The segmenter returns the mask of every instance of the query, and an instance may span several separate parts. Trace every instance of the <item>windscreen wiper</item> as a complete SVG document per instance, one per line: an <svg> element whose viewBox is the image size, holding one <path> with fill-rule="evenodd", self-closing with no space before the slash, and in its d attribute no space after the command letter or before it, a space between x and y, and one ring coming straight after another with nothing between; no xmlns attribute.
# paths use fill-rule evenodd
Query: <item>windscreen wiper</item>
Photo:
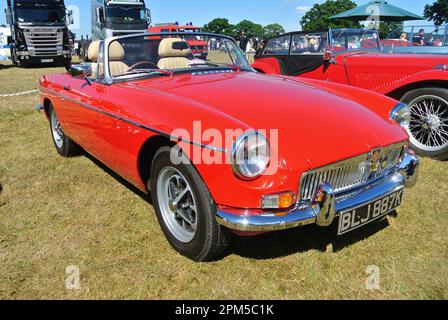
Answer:
<svg viewBox="0 0 448 320"><path fill-rule="evenodd" d="M174 74L173 72L165 70L147 69L135 69L114 76L115 78L118 77L122 77L132 75L145 75L143 74L150 75L154 75L169 76L173 76Z"/></svg>
<svg viewBox="0 0 448 320"><path fill-rule="evenodd" d="M209 66L218 67L230 68L236 71L241 71L242 69L242 68L236 65L214 63L204 61L204 62L193 63L189 65L193 67Z"/></svg>

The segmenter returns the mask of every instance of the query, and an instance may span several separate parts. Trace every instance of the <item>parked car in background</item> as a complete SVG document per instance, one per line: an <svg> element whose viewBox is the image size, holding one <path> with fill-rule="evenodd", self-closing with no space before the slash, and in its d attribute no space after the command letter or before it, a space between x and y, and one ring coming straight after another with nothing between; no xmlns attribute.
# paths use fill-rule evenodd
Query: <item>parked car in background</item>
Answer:
<svg viewBox="0 0 448 320"><path fill-rule="evenodd" d="M185 25L180 25L177 23L161 23L154 26L150 26L148 30L151 33L184 32L186 33L185 38L189 46L195 57L206 60L209 49L208 43L197 33L202 33L202 27L194 26L192 22Z"/></svg>
<svg viewBox="0 0 448 320"><path fill-rule="evenodd" d="M388 97L333 83L259 74L253 70L232 37L198 33L208 44L210 38L222 44L221 50L210 53L206 61L197 59L188 44L184 32L118 37L92 43L88 51L93 64L72 66L71 73L45 75L40 79L41 105L50 123L51 134L57 151L62 156L73 155L82 148L143 191L150 193L160 225L171 245L182 254L196 261L208 261L218 257L226 245L228 230L240 235L249 235L315 224L326 228L338 221L338 233L342 235L382 218L402 204L404 188L412 186L416 182L419 160L409 148L408 136L403 128L409 123L409 107ZM140 50L125 50L138 45ZM143 57L134 52L146 53Z"/></svg>
<svg viewBox="0 0 448 320"><path fill-rule="evenodd" d="M295 32L281 35L267 41L265 47L257 54L253 68L258 71L264 73L314 79L345 84L379 93L403 102L409 105L411 109L411 121L407 129L411 139L412 146L419 154L443 160L448 159L448 55L390 54L381 51L379 34L376 30L353 29L337 29L323 32Z"/></svg>

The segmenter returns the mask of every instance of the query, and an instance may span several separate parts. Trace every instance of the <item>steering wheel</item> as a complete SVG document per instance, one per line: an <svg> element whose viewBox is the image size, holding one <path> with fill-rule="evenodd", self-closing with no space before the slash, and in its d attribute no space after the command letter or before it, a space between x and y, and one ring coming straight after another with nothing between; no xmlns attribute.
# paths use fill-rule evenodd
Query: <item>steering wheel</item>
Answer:
<svg viewBox="0 0 448 320"><path fill-rule="evenodd" d="M143 65L147 64L152 66L156 68L157 69L159 69L157 65L155 63L148 61L142 61L137 63L136 63L129 68L129 72L130 71L141 65Z"/></svg>

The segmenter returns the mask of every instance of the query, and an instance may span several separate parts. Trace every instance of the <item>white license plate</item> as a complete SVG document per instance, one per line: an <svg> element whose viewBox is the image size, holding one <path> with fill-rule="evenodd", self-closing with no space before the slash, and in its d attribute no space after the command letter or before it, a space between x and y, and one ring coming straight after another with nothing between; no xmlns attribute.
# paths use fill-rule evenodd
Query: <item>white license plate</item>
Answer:
<svg viewBox="0 0 448 320"><path fill-rule="evenodd" d="M389 213L393 211L401 205L403 200L404 189L400 190L362 207L349 211L341 213L339 222L338 235L343 235L368 224L385 216Z"/></svg>
<svg viewBox="0 0 448 320"><path fill-rule="evenodd" d="M53 63L54 61L54 59L41 59L41 63Z"/></svg>

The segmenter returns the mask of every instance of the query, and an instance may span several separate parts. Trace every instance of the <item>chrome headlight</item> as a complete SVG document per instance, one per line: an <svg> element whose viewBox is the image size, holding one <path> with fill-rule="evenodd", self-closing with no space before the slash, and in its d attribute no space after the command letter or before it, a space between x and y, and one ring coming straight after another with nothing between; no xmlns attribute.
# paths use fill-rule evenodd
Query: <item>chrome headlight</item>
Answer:
<svg viewBox="0 0 448 320"><path fill-rule="evenodd" d="M392 110L390 114L390 119L396 122L402 127L406 129L409 127L411 119L411 111L409 106L403 103L399 103L399 104L395 106Z"/></svg>
<svg viewBox="0 0 448 320"><path fill-rule="evenodd" d="M250 131L239 137L233 145L231 159L233 171L240 178L246 180L253 180L261 176L266 170L270 162L270 147L267 138L263 135L254 131Z"/></svg>

